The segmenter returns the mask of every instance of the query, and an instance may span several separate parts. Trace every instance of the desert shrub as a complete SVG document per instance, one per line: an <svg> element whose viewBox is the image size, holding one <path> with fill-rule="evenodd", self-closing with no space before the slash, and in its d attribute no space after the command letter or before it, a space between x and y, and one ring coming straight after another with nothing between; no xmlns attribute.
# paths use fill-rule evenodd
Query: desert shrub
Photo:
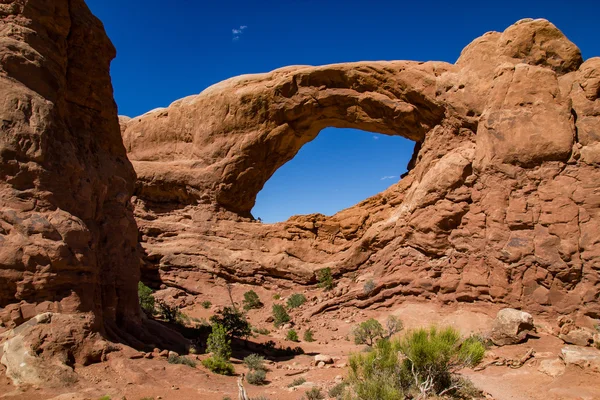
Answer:
<svg viewBox="0 0 600 400"><path fill-rule="evenodd" d="M202 361L202 365L204 366L213 372L217 374L224 375L233 375L235 372L233 365L229 361L213 356Z"/></svg>
<svg viewBox="0 0 600 400"><path fill-rule="evenodd" d="M369 346L373 346L376 338L381 338L384 334L384 330L381 324L375 319L372 318L368 320L361 323L356 327L354 329L354 340L355 344L366 344Z"/></svg>
<svg viewBox="0 0 600 400"><path fill-rule="evenodd" d="M402 330L403 328L403 324L399 318L390 315L386 321L386 326L385 328L376 320L372 318L359 324L353 331L355 344L366 344L371 347L375 343L376 339L389 339L394 334Z"/></svg>
<svg viewBox="0 0 600 400"><path fill-rule="evenodd" d="M317 271L317 279L319 283L318 286L326 290L330 290L334 288L334 283L332 273L330 268L329 267Z"/></svg>
<svg viewBox="0 0 600 400"><path fill-rule="evenodd" d="M253 327L252 330L254 332L258 334L266 335L270 334L270 331L266 328L257 327Z"/></svg>
<svg viewBox="0 0 600 400"><path fill-rule="evenodd" d="M297 293L290 296L287 301L287 306L290 310L291 309L297 308L304 304L307 300L305 296L302 294Z"/></svg>
<svg viewBox="0 0 600 400"><path fill-rule="evenodd" d="M273 299L275 300L279 300L281 297L281 295L277 293L273 295Z"/></svg>
<svg viewBox="0 0 600 400"><path fill-rule="evenodd" d="M266 381L266 372L263 370L252 370L247 373L246 378L246 379L250 384L255 385L261 385L265 383Z"/></svg>
<svg viewBox="0 0 600 400"><path fill-rule="evenodd" d="M277 328L278 327L290 321L290 317L283 306L278 304L274 304L272 307L272 311L274 320L274 324Z"/></svg>
<svg viewBox="0 0 600 400"><path fill-rule="evenodd" d="M228 337L226 329L221 325L215 322L212 326L212 331L207 340L207 351L213 354L214 357L224 360L228 360L231 356L231 342Z"/></svg>
<svg viewBox="0 0 600 400"><path fill-rule="evenodd" d="M286 335L286 338L291 341L297 342L299 341L297 332L293 329L289 329Z"/></svg>
<svg viewBox="0 0 600 400"><path fill-rule="evenodd" d="M225 396L221 399L224 400L232 400L230 396Z"/></svg>
<svg viewBox="0 0 600 400"><path fill-rule="evenodd" d="M321 400L325 399L325 397L319 387L313 387L305 393L304 398L307 400Z"/></svg>
<svg viewBox="0 0 600 400"><path fill-rule="evenodd" d="M299 386L305 383L306 381L306 379L302 377L294 379L289 385L288 383L288 388Z"/></svg>
<svg viewBox="0 0 600 400"><path fill-rule="evenodd" d="M257 354L252 354L244 358L244 364L251 370L261 370L266 371L265 361L264 357Z"/></svg>
<svg viewBox="0 0 600 400"><path fill-rule="evenodd" d="M153 292L151 288L147 287L141 280L138 284L138 291L139 303L142 309L146 315L151 316L155 313L155 299L152 294Z"/></svg>
<svg viewBox="0 0 600 400"><path fill-rule="evenodd" d="M170 355L167 360L169 364L182 364L194 368L196 367L196 362L186 357L173 355Z"/></svg>
<svg viewBox="0 0 600 400"><path fill-rule="evenodd" d="M357 399L376 399L388 400L402 398L411 391L420 392L420 398L426 398L430 396L458 393L469 385L455 373L463 367L473 366L482 359L485 350L481 341L468 339L461 343L461 338L458 332L452 328L439 329L431 328L416 330L408 333L400 340L380 339L369 353L361 353L352 355L349 360L350 371L348 380Z"/></svg>
<svg viewBox="0 0 600 400"><path fill-rule="evenodd" d="M210 301L206 300L201 303L201 306L205 309L209 309L212 305L212 303Z"/></svg>
<svg viewBox="0 0 600 400"><path fill-rule="evenodd" d="M156 303L160 317L170 323L179 324L183 325L190 319L186 315L181 312L178 306L171 306L162 300L158 300Z"/></svg>
<svg viewBox="0 0 600 400"><path fill-rule="evenodd" d="M110 395L106 395L101 397L97 400L111 400L111 396Z"/></svg>
<svg viewBox="0 0 600 400"><path fill-rule="evenodd" d="M334 399L339 400L343 399L343 396L348 384L344 382L342 382L335 385L329 389L328 394L330 398L336 398Z"/></svg>
<svg viewBox="0 0 600 400"><path fill-rule="evenodd" d="M304 333L303 337L304 341L309 342L314 342L314 333L309 327Z"/></svg>
<svg viewBox="0 0 600 400"><path fill-rule="evenodd" d="M403 328L404 327L402 322L398 317L391 315L387 317L386 324L386 329L385 338L391 338L395 333L400 332Z"/></svg>
<svg viewBox="0 0 600 400"><path fill-rule="evenodd" d="M243 338L248 337L251 333L251 327L246 318L245 314L231 307L225 307L216 312L216 314L210 317L210 321L214 324L218 324L224 327L229 337L234 338L232 337Z"/></svg>
<svg viewBox="0 0 600 400"><path fill-rule="evenodd" d="M263 303L261 302L259 297L255 291L251 290L244 293L244 298L243 302L245 310L256 309L263 307Z"/></svg>
<svg viewBox="0 0 600 400"><path fill-rule="evenodd" d="M364 284L363 289L365 295L369 295L372 293L376 286L375 282L373 280L369 280Z"/></svg>

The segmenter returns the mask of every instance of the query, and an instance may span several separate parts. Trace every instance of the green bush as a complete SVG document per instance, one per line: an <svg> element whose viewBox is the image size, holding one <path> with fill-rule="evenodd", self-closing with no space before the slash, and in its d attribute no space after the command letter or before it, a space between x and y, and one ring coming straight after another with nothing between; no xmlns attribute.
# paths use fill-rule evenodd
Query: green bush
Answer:
<svg viewBox="0 0 600 400"><path fill-rule="evenodd" d="M274 320L274 324L277 328L278 327L290 321L291 320L289 315L283 306L278 304L274 304L272 307L272 311Z"/></svg>
<svg viewBox="0 0 600 400"><path fill-rule="evenodd" d="M236 337L239 338L245 338L251 335L251 328L250 324L247 320L245 314L231 307L225 307L216 312L216 314L210 317L210 321L214 324L219 324L225 328L228 336L232 338Z"/></svg>
<svg viewBox="0 0 600 400"><path fill-rule="evenodd" d="M297 342L299 341L297 332L293 329L291 329L287 332L286 337L287 339L291 341Z"/></svg>
<svg viewBox="0 0 600 400"><path fill-rule="evenodd" d="M335 398L336 400L340 400L342 399L348 385L347 383L343 382L342 382L333 386L328 392L329 397L331 398Z"/></svg>
<svg viewBox="0 0 600 400"><path fill-rule="evenodd" d="M325 397L319 387L314 387L305 393L305 396L306 400L321 400L325 399Z"/></svg>
<svg viewBox="0 0 600 400"><path fill-rule="evenodd" d="M292 383L288 384L288 388L299 386L305 383L306 381L306 379L302 377L301 377L293 380Z"/></svg>
<svg viewBox="0 0 600 400"><path fill-rule="evenodd" d="M314 342L314 333L309 327L304 333L303 337L304 341L309 342Z"/></svg>
<svg viewBox="0 0 600 400"><path fill-rule="evenodd" d="M244 358L244 364L251 370L261 370L266 371L267 369L265 365L265 362L264 357L257 354L252 354Z"/></svg>
<svg viewBox="0 0 600 400"><path fill-rule="evenodd" d="M290 310L291 309L297 308L304 304L307 300L305 296L302 294L297 293L290 296L287 301L287 306Z"/></svg>
<svg viewBox="0 0 600 400"><path fill-rule="evenodd" d="M281 297L281 295L277 293L273 295L273 299L275 300L279 300Z"/></svg>
<svg viewBox="0 0 600 400"><path fill-rule="evenodd" d="M376 287L376 285L374 281L373 280L369 280L364 284L363 289L365 295L370 295Z"/></svg>
<svg viewBox="0 0 600 400"><path fill-rule="evenodd" d="M376 339L388 339L393 335L403 329L403 323L396 316L389 316L386 322L386 329L376 320L372 318L359 324L353 331L355 344L366 344L371 347L375 343Z"/></svg>
<svg viewBox="0 0 600 400"><path fill-rule="evenodd" d="M252 330L255 333L263 335L269 335L270 333L270 331L266 328L257 327L253 327Z"/></svg>
<svg viewBox="0 0 600 400"><path fill-rule="evenodd" d="M207 351L217 358L228 361L231 356L231 342L227 335L226 329L221 325L215 322L212 326L212 331L207 340Z"/></svg>
<svg viewBox="0 0 600 400"><path fill-rule="evenodd" d="M207 301L203 301L201 304L204 309L209 309L212 305L212 303L210 301L206 300Z"/></svg>
<svg viewBox="0 0 600 400"><path fill-rule="evenodd" d="M332 273L330 268L329 267L317 271L317 278L319 283L318 286L326 290L326 291L330 290L334 288L334 283Z"/></svg>
<svg viewBox="0 0 600 400"><path fill-rule="evenodd" d="M147 316L152 316L155 312L155 299L152 294L154 293L151 288L147 287L141 280L138 284L138 291L139 303L142 309Z"/></svg>
<svg viewBox="0 0 600 400"><path fill-rule="evenodd" d="M169 364L182 364L194 368L196 367L196 362L186 357L173 355L170 355L167 360Z"/></svg>
<svg viewBox="0 0 600 400"><path fill-rule="evenodd" d="M485 349L480 341L468 339L461 343L461 338L458 332L452 328L439 329L432 328L416 330L408 333L402 339L394 340L384 339L378 341L370 352L351 355L349 362L350 370L348 380L357 399L380 399L384 400L401 399L410 393L417 392L422 399L431 396L457 393L468 386L466 381L457 375L457 371L468 366L473 366L482 359Z"/></svg>
<svg viewBox="0 0 600 400"><path fill-rule="evenodd" d="M186 315L181 312L178 306L171 306L165 302L161 300L157 300L156 304L158 308L158 313L161 317L163 319L170 323L184 325L190 319Z"/></svg>
<svg viewBox="0 0 600 400"><path fill-rule="evenodd" d="M265 383L266 381L266 372L263 370L252 370L247 373L246 378L246 379L250 384L255 385L261 385Z"/></svg>
<svg viewBox="0 0 600 400"><path fill-rule="evenodd" d="M204 366L213 372L217 374L224 375L233 375L235 372L233 365L228 361L221 358L215 357L213 356L202 361L203 366Z"/></svg>
<svg viewBox="0 0 600 400"><path fill-rule="evenodd" d="M375 319L372 318L359 324L353 331L355 344L366 344L369 346L373 346L376 338L380 338L384 336L384 331L382 325Z"/></svg>
<svg viewBox="0 0 600 400"><path fill-rule="evenodd" d="M243 299L244 309L247 310L254 309L258 309L263 307L263 303L261 302L259 297L255 291L251 290L244 293L244 301Z"/></svg>

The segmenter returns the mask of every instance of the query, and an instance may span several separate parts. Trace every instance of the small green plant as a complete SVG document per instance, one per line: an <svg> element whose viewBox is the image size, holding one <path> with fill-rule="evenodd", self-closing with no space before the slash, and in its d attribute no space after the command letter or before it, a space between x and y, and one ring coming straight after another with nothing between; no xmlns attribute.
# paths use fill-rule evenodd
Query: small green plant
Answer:
<svg viewBox="0 0 600 400"><path fill-rule="evenodd" d="M247 373L246 378L246 379L250 384L255 385L261 385L265 383L266 381L266 372L263 370L252 370Z"/></svg>
<svg viewBox="0 0 600 400"><path fill-rule="evenodd" d="M290 321L291 320L289 315L283 306L279 304L275 304L272 306L272 310L274 321L274 326L279 327L284 324Z"/></svg>
<svg viewBox="0 0 600 400"><path fill-rule="evenodd" d="M101 397L97 400L111 400L111 396L107 395Z"/></svg>
<svg viewBox="0 0 600 400"><path fill-rule="evenodd" d="M306 381L306 379L302 377L294 379L288 386L289 388L299 386L305 383Z"/></svg>
<svg viewBox="0 0 600 400"><path fill-rule="evenodd" d="M388 339L396 333L403 329L403 324L399 318L390 315L386 321L386 329L376 320L372 318L359 324L353 331L355 344L365 344L372 347L377 339Z"/></svg>
<svg viewBox="0 0 600 400"><path fill-rule="evenodd" d="M305 296L303 294L295 293L297 294L293 294L288 298L287 302L287 306L290 310L291 309L297 308L304 304L307 300Z"/></svg>
<svg viewBox="0 0 600 400"><path fill-rule="evenodd" d="M342 382L335 385L329 389L328 394L330 398L334 398L337 400L342 400L345 392L348 385L346 382Z"/></svg>
<svg viewBox="0 0 600 400"><path fill-rule="evenodd" d="M212 303L210 301L206 300L207 301L202 301L201 306L205 309L209 309L212 305Z"/></svg>
<svg viewBox="0 0 600 400"><path fill-rule="evenodd" d="M244 364L251 370L261 370L266 371L265 361L264 357L257 354L252 354L244 358Z"/></svg>
<svg viewBox="0 0 600 400"><path fill-rule="evenodd" d="M270 332L267 328L257 327L253 327L252 330L255 333L263 335L269 335L270 333Z"/></svg>
<svg viewBox="0 0 600 400"><path fill-rule="evenodd" d="M277 293L273 295L273 299L275 300L279 300L281 297L282 296L278 293Z"/></svg>
<svg viewBox="0 0 600 400"><path fill-rule="evenodd" d="M170 355L167 360L169 364L182 364L194 368L196 367L196 362L186 357L173 355Z"/></svg>
<svg viewBox="0 0 600 400"><path fill-rule="evenodd" d="M213 354L214 357L219 358L223 360L228 361L231 356L231 342L228 337L226 329L221 325L217 323L212 324L212 331L207 340L207 351Z"/></svg>
<svg viewBox="0 0 600 400"><path fill-rule="evenodd" d="M287 340L297 342L299 341L297 332L293 329L289 329L286 335Z"/></svg>
<svg viewBox="0 0 600 400"><path fill-rule="evenodd" d="M221 399L224 400L232 400L231 397L227 396L225 396Z"/></svg>
<svg viewBox="0 0 600 400"><path fill-rule="evenodd" d="M231 307L225 307L216 312L216 314L210 317L210 321L214 324L219 324L225 328L229 337L245 338L251 335L251 327L244 313L241 312Z"/></svg>
<svg viewBox="0 0 600 400"><path fill-rule="evenodd" d="M217 374L224 375L233 375L235 372L233 365L229 361L213 356L214 357L207 358L202 361L202 365L209 369L211 371Z"/></svg>
<svg viewBox="0 0 600 400"><path fill-rule="evenodd" d="M384 332L382 325L375 319L372 318L368 320L361 323L356 327L354 329L354 340L355 344L366 344L369 346L373 346L376 338L383 336Z"/></svg>
<svg viewBox="0 0 600 400"><path fill-rule="evenodd" d="M348 382L359 399L376 399L389 400L403 398L412 393L411 397L425 398L447 395L457 396L473 390L466 380L457 374L460 369L476 365L483 357L485 349L482 343L478 340L470 338L462 341L458 332L452 328L438 329L434 327L427 329L419 329L405 334L403 338L392 340L387 339L379 340L370 352L354 354L350 357Z"/></svg>
<svg viewBox="0 0 600 400"><path fill-rule="evenodd" d="M155 312L155 299L152 294L153 294L152 289L147 286L141 281L138 284L138 291L139 303L142 309L147 316L152 316Z"/></svg>
<svg viewBox="0 0 600 400"><path fill-rule="evenodd" d="M175 306L171 306L161 300L157 300L156 304L158 308L158 313L161 317L163 319L170 323L184 325L189 318L185 314L181 313L179 307Z"/></svg>
<svg viewBox="0 0 600 400"><path fill-rule="evenodd" d="M261 302L259 297L255 291L251 290L244 293L244 301L243 299L244 309L247 310L254 309L258 309L263 307L263 303Z"/></svg>
<svg viewBox="0 0 600 400"><path fill-rule="evenodd" d="M376 287L376 285L374 281L373 280L369 280L364 284L363 288L364 294L368 296L373 292Z"/></svg>
<svg viewBox="0 0 600 400"><path fill-rule="evenodd" d="M305 331L303 336L303 340L307 342L314 342L314 333L310 328Z"/></svg>
<svg viewBox="0 0 600 400"><path fill-rule="evenodd" d="M335 285L334 284L332 273L330 268L328 267L317 271L317 279L319 283L318 286L322 288L327 291L333 289Z"/></svg>
<svg viewBox="0 0 600 400"><path fill-rule="evenodd" d="M313 387L305 393L305 399L308 400L321 400L325 399L325 397L319 387Z"/></svg>

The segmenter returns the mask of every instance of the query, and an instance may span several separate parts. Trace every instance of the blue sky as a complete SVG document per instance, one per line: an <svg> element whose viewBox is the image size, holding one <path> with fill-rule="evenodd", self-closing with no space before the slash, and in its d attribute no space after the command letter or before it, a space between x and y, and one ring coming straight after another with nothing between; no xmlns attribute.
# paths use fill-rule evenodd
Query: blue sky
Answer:
<svg viewBox="0 0 600 400"><path fill-rule="evenodd" d="M579 46L585 58L600 56L600 38L597 22L600 11L600 1L583 0L576 3L561 1L517 1L491 2L437 1L277 0L243 1L169 0L87 0L88 5L103 22L119 54L112 65L113 86L120 114L134 117L154 108L168 106L172 101L191 94L196 94L212 84L236 75L269 71L285 65L316 65L348 61L401 59L455 61L463 47L475 38L490 30L500 31L521 18L547 18ZM277 171L260 194L253 214L267 222L279 221L297 213L320 212L330 214L380 191L397 180L380 178L402 174L412 153L413 143L400 138L346 130L327 129L301 150L297 157Z"/></svg>

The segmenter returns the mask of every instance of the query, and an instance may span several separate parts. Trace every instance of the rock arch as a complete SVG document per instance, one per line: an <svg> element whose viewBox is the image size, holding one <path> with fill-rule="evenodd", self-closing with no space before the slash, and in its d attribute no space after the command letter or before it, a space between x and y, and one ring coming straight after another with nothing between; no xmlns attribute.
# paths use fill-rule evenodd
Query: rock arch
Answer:
<svg viewBox="0 0 600 400"><path fill-rule="evenodd" d="M203 274L215 274L252 283L286 279L303 284L314 282L315 270L327 266L339 275L369 271L382 283L377 296L368 300L353 292L322 307L337 307L345 302L360 306L408 295L443 301L492 301L538 311L581 312L600 317L600 241L597 228L600 217L600 205L596 194L600 177L600 98L600 58L583 61L578 48L547 20L521 20L501 33L489 32L466 47L455 64L436 62L365 62L313 67L287 67L267 74L243 76L222 82L200 93L126 122L122 128L125 145L138 175L136 214L146 252L144 276L194 291ZM419 143L409 174L395 186L329 218L319 215L299 216L269 227L246 218L259 190L274 171L326 126L349 127L407 137Z"/></svg>

